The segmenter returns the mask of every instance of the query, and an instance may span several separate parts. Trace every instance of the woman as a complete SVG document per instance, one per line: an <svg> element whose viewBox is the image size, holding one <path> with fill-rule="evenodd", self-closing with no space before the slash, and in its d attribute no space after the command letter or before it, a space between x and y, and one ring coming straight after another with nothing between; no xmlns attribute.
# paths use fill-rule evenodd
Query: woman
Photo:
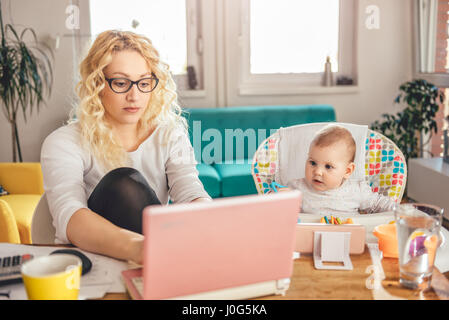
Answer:
<svg viewBox="0 0 449 320"><path fill-rule="evenodd" d="M181 110L177 103L176 88L167 65L160 61L159 55L148 38L130 32L106 31L98 36L80 66L81 79L77 86L80 102L76 109L76 120L58 129L46 138L42 147L41 161L44 178L44 187L56 232L56 243L71 243L82 249L120 259L142 263L143 237L141 233L142 209L149 204L167 204L170 196L173 202L211 201L198 178L192 147L188 138L185 119L181 115Z"/></svg>

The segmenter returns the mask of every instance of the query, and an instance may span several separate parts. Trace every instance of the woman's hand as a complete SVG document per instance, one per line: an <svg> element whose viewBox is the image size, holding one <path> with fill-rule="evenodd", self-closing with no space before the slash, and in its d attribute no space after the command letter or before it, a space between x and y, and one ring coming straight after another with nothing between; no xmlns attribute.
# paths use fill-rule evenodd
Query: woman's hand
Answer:
<svg viewBox="0 0 449 320"><path fill-rule="evenodd" d="M141 265L143 264L143 260L144 240L144 236L139 234L135 234L135 236L131 240L130 255L129 260L130 260L135 263Z"/></svg>
<svg viewBox="0 0 449 320"><path fill-rule="evenodd" d="M94 253L105 255L114 258L122 260L129 260L141 265L143 261L143 249L144 235L121 228L120 228L101 216L86 208L82 208L75 212L70 219L67 228L67 236L70 242L81 249Z"/></svg>

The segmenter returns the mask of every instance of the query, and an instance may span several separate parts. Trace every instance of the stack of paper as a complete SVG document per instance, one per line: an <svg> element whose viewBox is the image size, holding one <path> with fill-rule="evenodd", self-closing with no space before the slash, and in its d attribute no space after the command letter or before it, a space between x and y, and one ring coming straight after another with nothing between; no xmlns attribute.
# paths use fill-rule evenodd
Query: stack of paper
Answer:
<svg viewBox="0 0 449 320"><path fill-rule="evenodd" d="M81 281L79 299L90 299L103 297L106 293L110 292L121 293L126 291L121 277L121 272L129 268L129 266L127 262L84 251L77 248L73 248L85 254L92 261L92 268L89 273L82 276ZM0 257L27 254L31 254L35 257L48 255L52 252L62 247L37 246L23 245L4 243L0 243ZM19 283L0 287L0 299L5 299L22 300L27 299L26 292L23 283Z"/></svg>

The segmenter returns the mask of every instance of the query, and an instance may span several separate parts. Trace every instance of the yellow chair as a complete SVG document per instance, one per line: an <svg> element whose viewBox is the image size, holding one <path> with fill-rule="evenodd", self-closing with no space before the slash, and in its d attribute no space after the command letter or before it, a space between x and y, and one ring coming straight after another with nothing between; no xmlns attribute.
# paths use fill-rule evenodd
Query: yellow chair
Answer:
<svg viewBox="0 0 449 320"><path fill-rule="evenodd" d="M21 243L20 238L15 217L9 204L5 201L0 199L0 242L6 242L19 244Z"/></svg>
<svg viewBox="0 0 449 320"><path fill-rule="evenodd" d="M27 244L31 244L31 224L34 211L44 191L43 186L43 178L40 163L0 163L0 185L10 193L8 195L0 196L0 242L7 242ZM17 237L18 232L19 238Z"/></svg>

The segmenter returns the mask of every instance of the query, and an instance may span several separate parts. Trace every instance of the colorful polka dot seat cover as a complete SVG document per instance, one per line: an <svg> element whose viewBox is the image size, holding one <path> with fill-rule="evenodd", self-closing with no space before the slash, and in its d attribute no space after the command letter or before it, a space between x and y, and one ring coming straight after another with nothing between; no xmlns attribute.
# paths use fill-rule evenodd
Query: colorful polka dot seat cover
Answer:
<svg viewBox="0 0 449 320"><path fill-rule="evenodd" d="M365 147L365 178L373 191L389 197L398 202L402 199L407 177L407 171L405 158L401 151L390 139L379 133L368 129ZM279 162L278 152L279 140L279 135L275 133L263 141L255 153L252 164L252 173L256 188L259 194L264 194L272 191L271 184L274 180Z"/></svg>

